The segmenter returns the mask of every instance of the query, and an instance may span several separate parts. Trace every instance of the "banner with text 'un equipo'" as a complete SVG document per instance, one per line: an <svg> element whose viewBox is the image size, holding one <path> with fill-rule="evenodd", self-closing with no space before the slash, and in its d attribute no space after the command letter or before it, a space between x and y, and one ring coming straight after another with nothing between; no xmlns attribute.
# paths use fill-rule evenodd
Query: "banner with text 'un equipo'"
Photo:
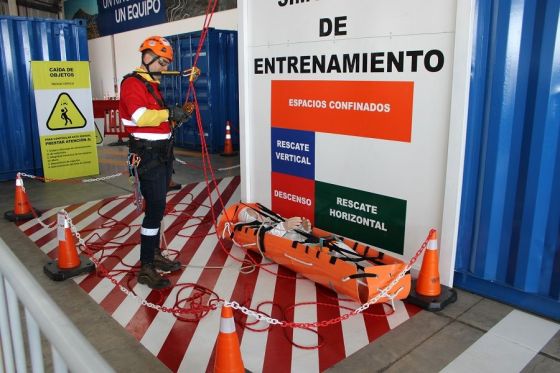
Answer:
<svg viewBox="0 0 560 373"><path fill-rule="evenodd" d="M100 34L102 36L110 35L126 31L145 27L165 22L166 20L166 9L165 0L97 0L99 12L97 22Z"/></svg>

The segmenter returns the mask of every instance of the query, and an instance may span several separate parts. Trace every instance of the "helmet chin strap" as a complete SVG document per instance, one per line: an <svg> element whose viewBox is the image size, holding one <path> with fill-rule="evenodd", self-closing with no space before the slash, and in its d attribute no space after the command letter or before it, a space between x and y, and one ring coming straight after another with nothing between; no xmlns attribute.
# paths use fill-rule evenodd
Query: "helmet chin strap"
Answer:
<svg viewBox="0 0 560 373"><path fill-rule="evenodd" d="M154 56L150 62L146 63L144 63L144 54L142 57L142 66L144 66L149 76L154 80L156 80L157 79L153 76L151 71L150 70L150 66L154 63L159 59L159 56Z"/></svg>

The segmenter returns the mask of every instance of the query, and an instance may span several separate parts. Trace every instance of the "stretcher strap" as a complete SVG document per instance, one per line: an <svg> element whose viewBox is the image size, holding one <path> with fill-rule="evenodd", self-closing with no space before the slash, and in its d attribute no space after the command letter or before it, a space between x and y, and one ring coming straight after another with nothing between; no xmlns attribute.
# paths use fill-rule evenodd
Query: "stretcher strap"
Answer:
<svg viewBox="0 0 560 373"><path fill-rule="evenodd" d="M371 273L356 273L358 274L353 274L348 276L348 278L353 279L361 278L365 278L369 277L370 278L374 278L378 277L377 274Z"/></svg>
<svg viewBox="0 0 560 373"><path fill-rule="evenodd" d="M377 256L373 257L374 256L368 257L367 252L369 248L367 245L364 255L360 254L356 252L341 248L328 242L325 246L329 248L330 251L334 251L338 253L344 257L339 258L340 260L352 262L356 263L365 260L373 262L374 264L381 265L386 264L378 260L383 258L383 253L379 252Z"/></svg>
<svg viewBox="0 0 560 373"><path fill-rule="evenodd" d="M285 219L283 217L264 206L259 203L257 203L257 206L261 209L261 213L264 213L270 217L273 218L279 222L285 221Z"/></svg>
<svg viewBox="0 0 560 373"><path fill-rule="evenodd" d="M382 260L384 256L384 253L382 252L378 252L378 254L376 257L372 257L368 260L376 261L376 259ZM367 254L370 249L370 246L366 246L362 255L367 258ZM355 242L353 249L356 250L358 244L359 243ZM378 264L384 264L384 263L380 261L381 262L375 262Z"/></svg>
<svg viewBox="0 0 560 373"><path fill-rule="evenodd" d="M261 226L258 231L259 249L260 247L261 252L265 253L265 247L264 243L265 233L273 229L273 227L271 226L267 226L261 225Z"/></svg>
<svg viewBox="0 0 560 373"><path fill-rule="evenodd" d="M260 223L256 221L252 222L244 223L239 223L235 225L234 226L233 230L230 234L230 239L233 239L235 235L235 231L242 231L245 226L245 228L250 227L256 227L260 225Z"/></svg>
<svg viewBox="0 0 560 373"><path fill-rule="evenodd" d="M240 231L245 227L257 227L261 225L261 223L257 221L252 221L254 222L242 223L235 224L234 231L236 230Z"/></svg>

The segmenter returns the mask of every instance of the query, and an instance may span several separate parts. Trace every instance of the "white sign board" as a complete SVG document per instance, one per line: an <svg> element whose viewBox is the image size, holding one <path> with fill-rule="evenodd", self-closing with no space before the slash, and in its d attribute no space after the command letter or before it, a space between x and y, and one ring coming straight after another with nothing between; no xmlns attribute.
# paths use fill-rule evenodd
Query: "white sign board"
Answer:
<svg viewBox="0 0 560 373"><path fill-rule="evenodd" d="M305 215L318 227L377 247L408 259L418 250L432 227L441 230L446 182L450 125L456 22L458 1L442 0L413 1L371 0L338 1L334 0L294 1L286 0L272 1L246 0L241 5L241 80L243 151L243 199L263 203L284 216ZM445 266L452 268L451 254ZM450 282L449 275L442 282Z"/></svg>

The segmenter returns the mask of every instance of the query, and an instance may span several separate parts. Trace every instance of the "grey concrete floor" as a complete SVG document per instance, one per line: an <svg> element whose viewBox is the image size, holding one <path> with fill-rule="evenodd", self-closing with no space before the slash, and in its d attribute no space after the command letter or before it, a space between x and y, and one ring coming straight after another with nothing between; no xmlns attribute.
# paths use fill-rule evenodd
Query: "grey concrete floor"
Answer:
<svg viewBox="0 0 560 373"><path fill-rule="evenodd" d="M458 290L458 300L439 312L431 312L423 311L332 368L327 372L371 372L375 371L394 372L439 372L509 313L514 309L510 306L463 291ZM560 333L557 333L532 361L524 368L523 372L560 372Z"/></svg>
<svg viewBox="0 0 560 373"><path fill-rule="evenodd" d="M398 372L437 372L453 360L511 311L512 307L459 290L458 301L440 312L434 313L423 311L333 367L328 372L373 372L377 371ZM163 372L169 370L129 334L96 303L72 281L52 282L43 273L43 267L48 259L13 223L0 219L0 235L53 299L115 370L119 372ZM39 210L126 194L132 191L127 177L121 176L97 183L45 183L25 179L25 185L31 204ZM523 372L560 372L560 332L554 337L525 368ZM189 165L176 164L174 181L184 184L203 181L204 176L200 169L202 161L199 153L176 148L176 156ZM99 148L100 174L104 176L126 171L125 161L127 149L123 146L105 146ZM0 182L0 211L13 210L14 181ZM214 169L239 165L239 157L222 157L213 154L211 158ZM223 171L216 171L217 178L239 174L239 167Z"/></svg>

